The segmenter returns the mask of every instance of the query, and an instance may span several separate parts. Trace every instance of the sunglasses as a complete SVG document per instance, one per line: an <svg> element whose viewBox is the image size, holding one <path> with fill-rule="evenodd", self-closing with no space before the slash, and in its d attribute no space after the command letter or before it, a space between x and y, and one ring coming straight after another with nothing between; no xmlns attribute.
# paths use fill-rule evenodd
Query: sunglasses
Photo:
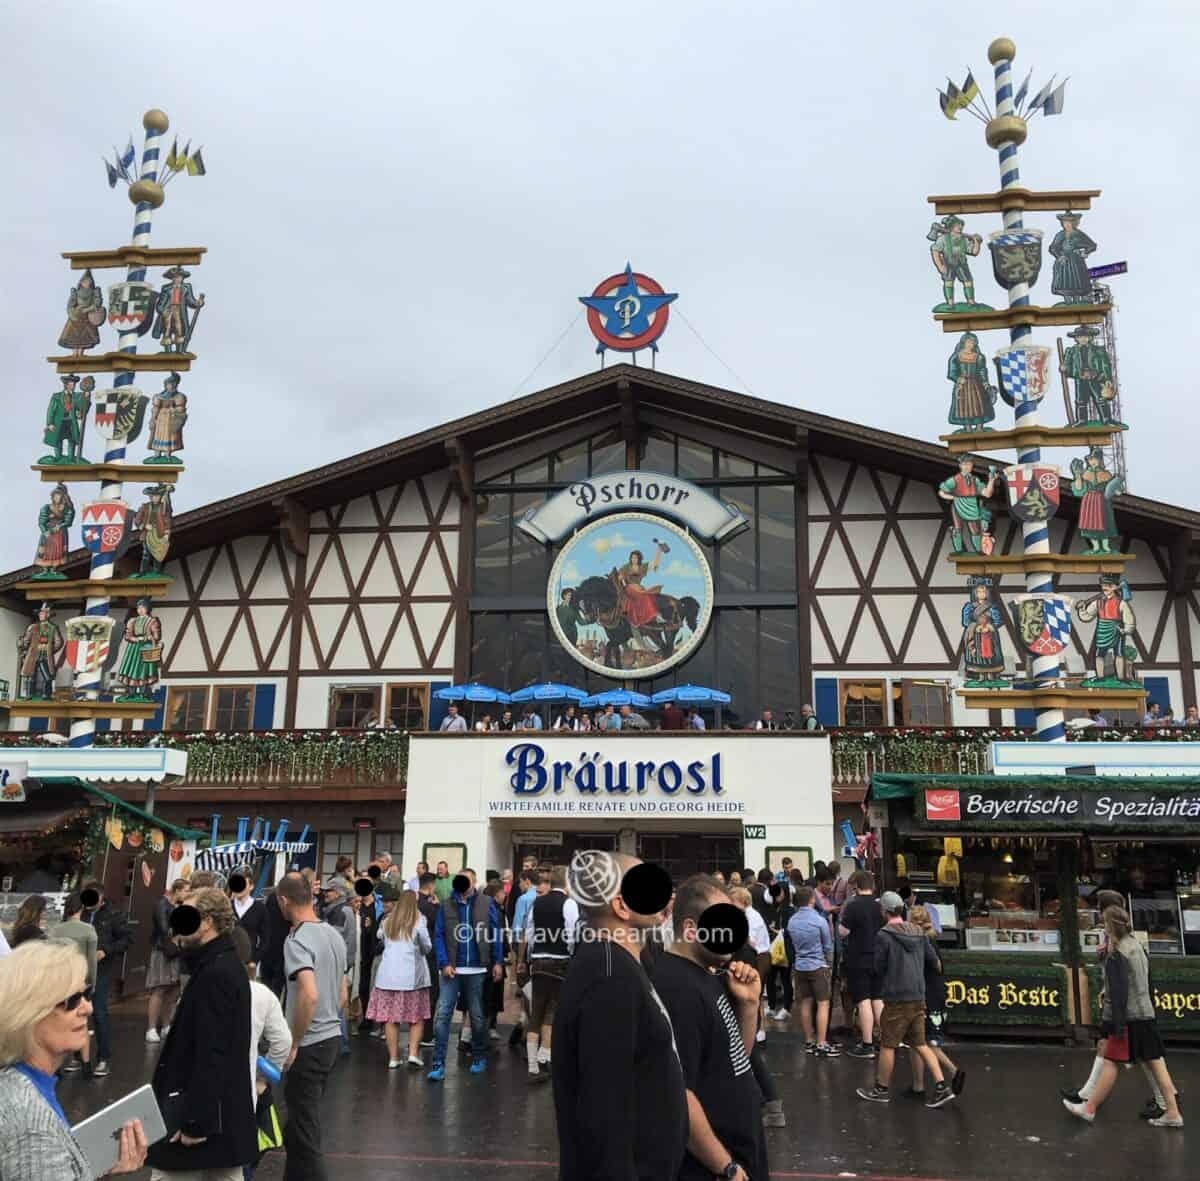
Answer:
<svg viewBox="0 0 1200 1181"><path fill-rule="evenodd" d="M81 1001L84 1000L91 1002L93 994L93 989L89 987L70 995L64 1000L59 1003L57 1007L68 1012L73 1011L78 1008Z"/></svg>

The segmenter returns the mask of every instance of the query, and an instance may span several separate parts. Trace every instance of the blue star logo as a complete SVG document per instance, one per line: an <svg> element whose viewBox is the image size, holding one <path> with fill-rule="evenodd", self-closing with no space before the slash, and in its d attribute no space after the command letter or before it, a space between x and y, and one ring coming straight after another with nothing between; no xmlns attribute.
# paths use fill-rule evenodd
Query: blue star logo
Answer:
<svg viewBox="0 0 1200 1181"><path fill-rule="evenodd" d="M607 294L580 297L580 301L604 319L604 331L614 337L635 340L653 331L657 325L650 319L661 309L673 302L677 297L677 293L653 294L640 289L628 261L622 282ZM652 338L639 346L657 349Z"/></svg>

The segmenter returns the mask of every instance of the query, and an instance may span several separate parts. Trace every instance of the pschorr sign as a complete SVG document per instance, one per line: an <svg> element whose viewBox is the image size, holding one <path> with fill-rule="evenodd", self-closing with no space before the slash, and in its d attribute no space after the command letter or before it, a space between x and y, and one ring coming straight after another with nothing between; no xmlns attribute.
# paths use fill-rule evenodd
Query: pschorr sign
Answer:
<svg viewBox="0 0 1200 1181"><path fill-rule="evenodd" d="M646 471L622 471L574 483L538 508L530 510L518 524L523 531L542 543L556 542L581 526L604 514L621 511L645 510L672 518L701 538L721 541L748 527L749 521L739 509L718 499L704 489L679 478Z"/></svg>
<svg viewBox="0 0 1200 1181"><path fill-rule="evenodd" d="M615 753L611 756L600 751L582 752L575 758L550 758L542 745L526 741L507 749L504 762L509 770L504 792L488 799L489 815L702 816L738 816L745 813L745 803L723 798L726 789L721 752L713 752L691 761L637 759L631 743L618 753L616 744L607 744Z"/></svg>

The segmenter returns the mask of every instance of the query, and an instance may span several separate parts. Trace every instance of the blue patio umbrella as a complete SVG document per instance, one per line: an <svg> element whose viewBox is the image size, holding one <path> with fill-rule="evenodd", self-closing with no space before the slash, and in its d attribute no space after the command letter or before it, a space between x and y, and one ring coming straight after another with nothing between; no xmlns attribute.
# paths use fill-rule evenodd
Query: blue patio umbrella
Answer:
<svg viewBox="0 0 1200 1181"><path fill-rule="evenodd" d="M653 704L650 696L638 692L621 688L615 688L603 692L587 696L579 703L586 708L629 705L641 708L648 708Z"/></svg>
<svg viewBox="0 0 1200 1181"><path fill-rule="evenodd" d="M574 703L582 702L587 696L586 691L573 687L557 683L541 683L524 687L511 694L511 699L514 703L541 702L551 703L566 701Z"/></svg>
<svg viewBox="0 0 1200 1181"><path fill-rule="evenodd" d="M460 701L507 704L512 700L509 694L485 685L473 683L447 686L435 691L433 695L438 700L454 702Z"/></svg>
<svg viewBox="0 0 1200 1181"><path fill-rule="evenodd" d="M710 704L711 705L731 703L731 695L721 690L696 685L686 684L655 693L652 698L655 705L670 702L694 705Z"/></svg>

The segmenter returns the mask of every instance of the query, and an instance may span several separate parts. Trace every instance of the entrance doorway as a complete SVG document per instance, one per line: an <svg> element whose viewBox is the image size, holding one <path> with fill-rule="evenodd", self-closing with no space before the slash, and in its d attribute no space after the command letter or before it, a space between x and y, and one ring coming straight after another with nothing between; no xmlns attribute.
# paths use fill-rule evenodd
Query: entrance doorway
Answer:
<svg viewBox="0 0 1200 1181"><path fill-rule="evenodd" d="M639 834L638 843L638 855L644 861L657 864L667 871L676 885L694 873L711 873L718 869L728 876L731 870L743 868L743 848L740 836L719 834L655 834Z"/></svg>
<svg viewBox="0 0 1200 1181"><path fill-rule="evenodd" d="M512 867L515 875L519 870L524 858L531 855L537 858L539 865L569 865L572 857L578 850L591 849L615 852L617 848L617 834L613 832L590 833L565 831L561 835L561 843L521 843L514 845Z"/></svg>

